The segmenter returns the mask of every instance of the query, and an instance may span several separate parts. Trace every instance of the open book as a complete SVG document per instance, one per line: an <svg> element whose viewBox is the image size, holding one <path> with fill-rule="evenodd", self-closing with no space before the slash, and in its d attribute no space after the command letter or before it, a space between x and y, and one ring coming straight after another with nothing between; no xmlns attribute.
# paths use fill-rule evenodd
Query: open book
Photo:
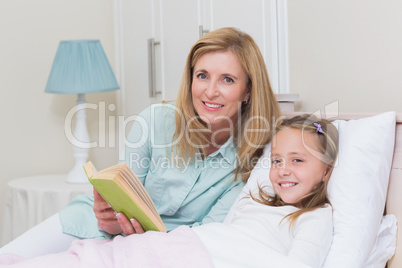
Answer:
<svg viewBox="0 0 402 268"><path fill-rule="evenodd" d="M134 173L126 163L118 164L95 173L92 163L90 161L83 166L90 182L99 193L110 205L116 212L121 212L129 219L134 218L139 222L145 231L152 230L157 231L166 232L166 228L163 223L161 218L156 209L156 208L149 195L142 184Z"/></svg>

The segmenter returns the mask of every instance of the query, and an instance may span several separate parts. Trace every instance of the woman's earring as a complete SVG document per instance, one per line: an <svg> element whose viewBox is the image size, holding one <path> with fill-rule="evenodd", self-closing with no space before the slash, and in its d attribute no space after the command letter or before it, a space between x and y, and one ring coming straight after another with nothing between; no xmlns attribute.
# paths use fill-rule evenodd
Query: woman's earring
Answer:
<svg viewBox="0 0 402 268"><path fill-rule="evenodd" d="M249 99L246 100L242 103L246 105L247 104Z"/></svg>

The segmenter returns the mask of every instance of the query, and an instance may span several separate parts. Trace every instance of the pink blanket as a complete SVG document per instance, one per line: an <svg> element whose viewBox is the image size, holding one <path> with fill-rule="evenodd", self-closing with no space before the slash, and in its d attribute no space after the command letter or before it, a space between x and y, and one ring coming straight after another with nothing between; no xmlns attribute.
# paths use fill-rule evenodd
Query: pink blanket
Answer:
<svg viewBox="0 0 402 268"><path fill-rule="evenodd" d="M169 233L161 233L151 231L141 235L133 235L126 237L117 236L114 240L104 241L92 239L75 241L67 252L48 255L30 259L26 259L13 255L6 254L0 255L0 267L38 267L42 268L49 267L94 267L98 268L103 267L193 267L207 268L213 266L211 259L206 249L193 230L186 226L182 226Z"/></svg>

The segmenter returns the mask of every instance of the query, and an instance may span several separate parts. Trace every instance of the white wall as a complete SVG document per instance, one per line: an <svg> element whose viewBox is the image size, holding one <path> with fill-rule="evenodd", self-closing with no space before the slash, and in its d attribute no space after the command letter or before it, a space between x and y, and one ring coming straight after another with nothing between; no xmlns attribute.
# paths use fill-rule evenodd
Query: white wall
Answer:
<svg viewBox="0 0 402 268"><path fill-rule="evenodd" d="M313 112L335 101L339 101L339 112L383 112L393 110L402 113L402 18L401 14L402 6L402 0L389 0L385 1L375 0L288 0L289 54L290 78L290 93L299 93L301 100L296 106L299 111Z"/></svg>
<svg viewBox="0 0 402 268"><path fill-rule="evenodd" d="M44 93L45 87L54 57L60 40L81 39L99 39L113 67L114 63L113 0L1 0L0 5L0 116L0 229L2 220L5 190L8 181L19 177L44 174L67 173L72 167L74 163L71 146L64 133L64 120L67 113L75 104L76 95L56 95ZM96 148L91 151L90 158L98 169L117 163L117 152L116 148L104 149ZM115 102L116 91L112 92L86 95L88 102L97 104L101 101L105 101L107 105ZM91 138L96 141L98 136L98 118L97 111L88 110L88 126ZM106 118L114 113L107 112Z"/></svg>

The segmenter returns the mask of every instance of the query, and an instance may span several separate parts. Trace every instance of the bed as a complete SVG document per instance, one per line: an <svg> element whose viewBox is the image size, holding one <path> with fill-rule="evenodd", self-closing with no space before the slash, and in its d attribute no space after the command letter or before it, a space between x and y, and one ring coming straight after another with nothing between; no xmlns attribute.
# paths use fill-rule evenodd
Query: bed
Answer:
<svg viewBox="0 0 402 268"><path fill-rule="evenodd" d="M340 142L338 160L331 177L328 191L333 208L334 220L334 232L333 241L323 267L328 268L382 268L386 266L390 268L402 267L402 261L401 234L397 232L399 225L398 220L402 219L402 155L402 115L393 112L378 114L341 114L336 116L328 115L324 117L334 120L339 132ZM262 162L269 151L265 149L263 155L252 172L243 192L248 193L250 188L255 186L255 182L261 179L266 181L267 169ZM241 252L246 255L249 261L252 254L247 255L247 250L254 254L258 249L252 248ZM300 113L286 113L288 117L293 116ZM227 216L226 221L233 215L231 210ZM233 252L229 252L229 258L233 257ZM264 255L264 267L267 260ZM285 266L292 268L296 266Z"/></svg>

